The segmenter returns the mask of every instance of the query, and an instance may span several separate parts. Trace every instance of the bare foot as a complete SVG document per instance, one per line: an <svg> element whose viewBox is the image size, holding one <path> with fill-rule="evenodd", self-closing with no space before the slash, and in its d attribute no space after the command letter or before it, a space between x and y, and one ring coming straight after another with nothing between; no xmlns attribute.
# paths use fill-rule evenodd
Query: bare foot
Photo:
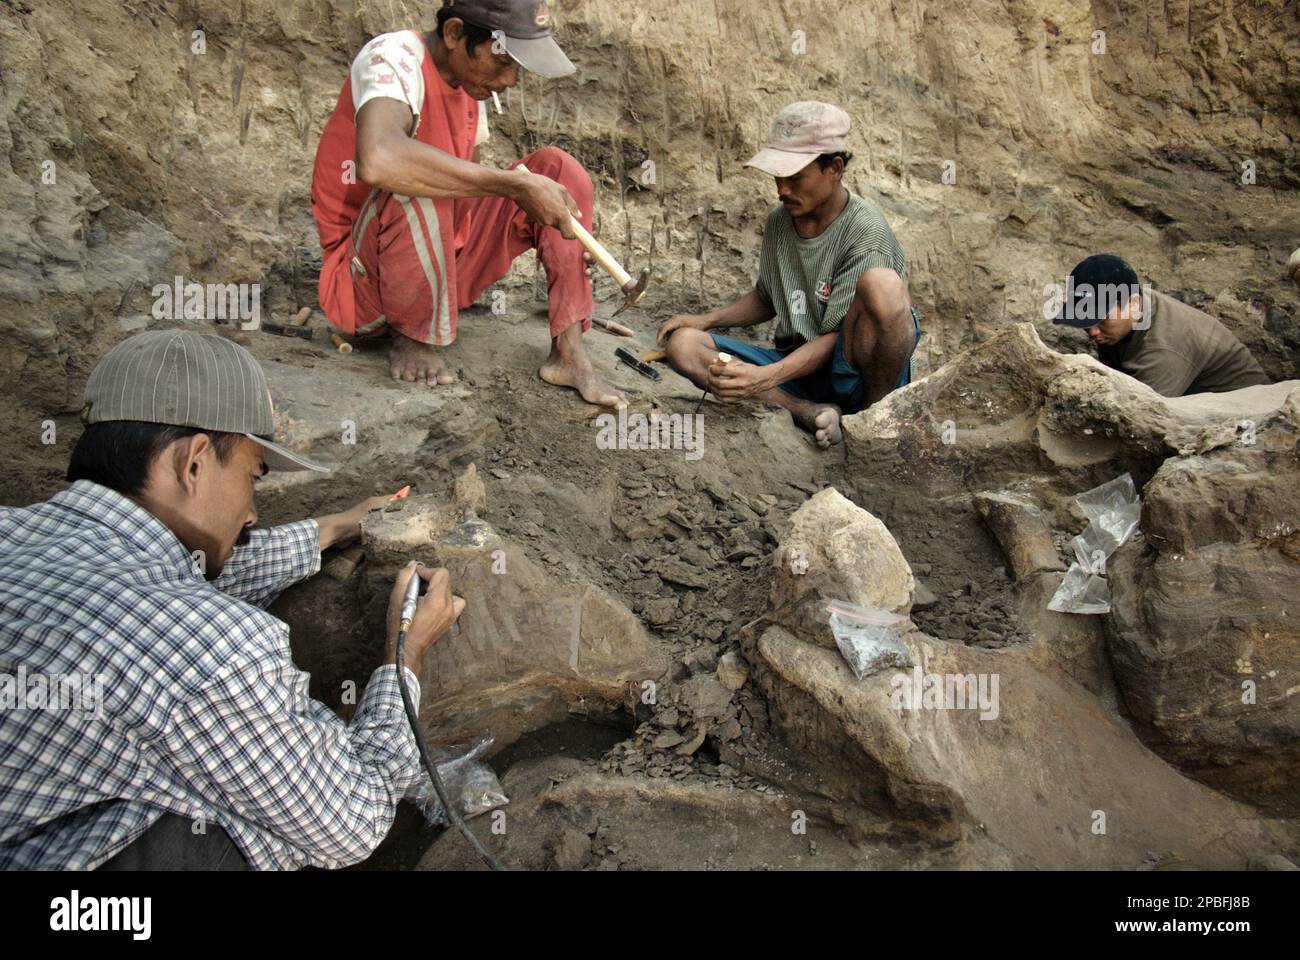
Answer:
<svg viewBox="0 0 1300 960"><path fill-rule="evenodd" d="M394 339L390 355L390 375L396 380L414 383L435 384L443 385L453 383L455 378L447 372L442 359L433 345L417 342L394 331Z"/></svg>
<svg viewBox="0 0 1300 960"><path fill-rule="evenodd" d="M573 388L589 403L611 407L620 407L628 405L625 395L611 387L596 373L585 356L566 358L559 357L553 352L539 371L540 378L553 385Z"/></svg>
<svg viewBox="0 0 1300 960"><path fill-rule="evenodd" d="M796 424L813 435L818 446L825 449L842 441L840 422L841 410L833 404L818 404L798 413L791 412Z"/></svg>

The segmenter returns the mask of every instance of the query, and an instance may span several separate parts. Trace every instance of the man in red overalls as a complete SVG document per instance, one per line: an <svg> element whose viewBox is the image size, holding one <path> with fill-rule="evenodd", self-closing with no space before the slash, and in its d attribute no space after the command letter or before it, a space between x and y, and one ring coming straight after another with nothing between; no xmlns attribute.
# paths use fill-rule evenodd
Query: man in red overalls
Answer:
<svg viewBox="0 0 1300 960"><path fill-rule="evenodd" d="M389 366L393 378L433 385L453 382L437 349L455 341L458 312L506 273L515 256L534 248L547 275L551 351L539 374L549 383L574 388L588 402L615 407L627 401L595 374L582 348L581 335L590 328L594 306L585 253L569 225L570 213L590 230L594 191L586 170L569 154L553 146L538 151L504 171L474 163L475 146L489 135L480 101L517 84L520 65L548 78L571 74L575 68L552 38L546 0L446 0L430 33L403 31L376 36L358 53L317 149L312 186L312 206L324 252L318 299L329 320L346 334L365 335L389 328L395 337Z"/></svg>

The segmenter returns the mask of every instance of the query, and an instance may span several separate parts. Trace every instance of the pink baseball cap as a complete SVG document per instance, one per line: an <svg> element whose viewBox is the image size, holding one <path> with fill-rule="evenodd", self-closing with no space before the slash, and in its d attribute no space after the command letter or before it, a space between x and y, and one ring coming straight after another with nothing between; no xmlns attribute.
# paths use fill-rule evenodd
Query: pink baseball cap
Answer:
<svg viewBox="0 0 1300 960"><path fill-rule="evenodd" d="M774 177L789 177L798 172L820 155L844 151L851 122L849 115L839 107L826 103L814 101L801 101L786 106L775 117L766 144L744 165L754 167Z"/></svg>

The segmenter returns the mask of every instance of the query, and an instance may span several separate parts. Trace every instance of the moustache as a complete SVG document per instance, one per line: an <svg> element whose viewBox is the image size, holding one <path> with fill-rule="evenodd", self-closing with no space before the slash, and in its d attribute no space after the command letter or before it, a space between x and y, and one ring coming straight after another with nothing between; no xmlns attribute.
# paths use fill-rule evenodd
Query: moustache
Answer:
<svg viewBox="0 0 1300 960"><path fill-rule="evenodd" d="M241 546L246 545L250 542L252 527L248 526L243 526L235 541L236 546Z"/></svg>

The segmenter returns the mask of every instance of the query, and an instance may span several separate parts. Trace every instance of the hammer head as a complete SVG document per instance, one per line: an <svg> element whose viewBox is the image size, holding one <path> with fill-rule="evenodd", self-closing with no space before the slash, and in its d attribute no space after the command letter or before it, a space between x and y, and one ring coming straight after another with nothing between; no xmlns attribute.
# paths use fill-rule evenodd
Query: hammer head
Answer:
<svg viewBox="0 0 1300 960"><path fill-rule="evenodd" d="M610 316L616 316L628 307L638 302L644 294L649 278L649 268L643 268L635 281L630 281L622 287L625 298L624 303Z"/></svg>

